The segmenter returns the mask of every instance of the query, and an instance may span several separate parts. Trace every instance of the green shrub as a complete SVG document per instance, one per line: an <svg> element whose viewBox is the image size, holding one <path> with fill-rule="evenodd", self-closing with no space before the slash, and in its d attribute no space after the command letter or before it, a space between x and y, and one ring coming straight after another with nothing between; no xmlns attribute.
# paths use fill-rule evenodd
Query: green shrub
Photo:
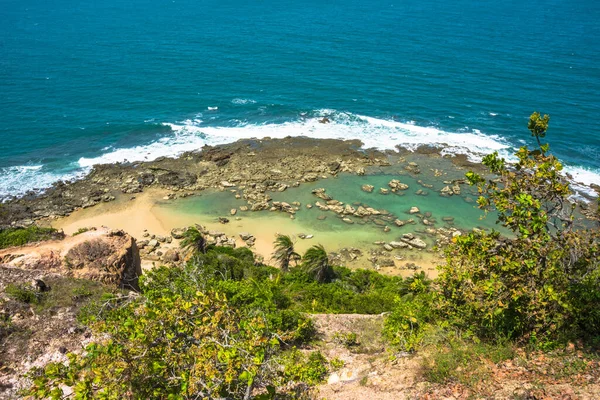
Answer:
<svg viewBox="0 0 600 400"><path fill-rule="evenodd" d="M5 338L15 331L15 328L13 324L9 315L4 313L0 313L0 345L4 339ZM0 300L0 306L2 306L2 302ZM0 364L1 366L1 361Z"/></svg>
<svg viewBox="0 0 600 400"><path fill-rule="evenodd" d="M344 367L345 366L345 362L342 360L336 357L329 361L329 364L332 370L338 370Z"/></svg>
<svg viewBox="0 0 600 400"><path fill-rule="evenodd" d="M415 295L409 294L397 299L396 305L394 309L386 319L384 325L384 334L390 341L394 345L405 351L413 351L419 348L426 334L434 322L433 305L433 293Z"/></svg>
<svg viewBox="0 0 600 400"><path fill-rule="evenodd" d="M336 333L333 338L335 341L341 344L345 347L347 348L351 348L359 345L358 337L357 337L356 333L352 332L348 332L346 333Z"/></svg>
<svg viewBox="0 0 600 400"><path fill-rule="evenodd" d="M330 283L321 284L313 280L310 275L297 268L292 269L290 273L284 275L281 279L282 291L292 299L293 306L302 311L313 313L344 313L379 314L391 310L394 306L395 297L401 293L402 281L401 277L390 277L382 275L374 271L358 270L352 271L342 267L335 267L334 271L337 278Z"/></svg>
<svg viewBox="0 0 600 400"><path fill-rule="evenodd" d="M470 184L477 185L480 195L478 202L480 209L498 211L498 222L514 233L512 237L503 237L497 232L479 232L457 237L447 251L447 261L441 268L437 283L442 291L437 302L442 316L463 329L472 331L481 337L493 338L499 335L548 347L571 337L596 336L600 329L600 233L599 227L575 229L573 214L574 206L569 199L571 195L568 182L561 174L562 166L554 156L548 154L549 147L540 143L539 138L544 136L548 118L535 113L530 118L530 127L540 146L538 150L532 151L523 146L516 154L518 161L515 165L509 165L495 153L485 157L483 161L495 178L486 179L472 172L466 174Z"/></svg>
<svg viewBox="0 0 600 400"><path fill-rule="evenodd" d="M65 235L52 228L42 228L35 226L31 226L26 228L8 228L0 231L0 249L15 246L21 246L31 242L33 242L63 238Z"/></svg>
<svg viewBox="0 0 600 400"><path fill-rule="evenodd" d="M71 235L73 236L76 236L86 232L90 231L90 228L86 227L81 227L83 228L80 228L75 232Z"/></svg>
<svg viewBox="0 0 600 400"><path fill-rule="evenodd" d="M184 299L179 296L166 297L153 301L137 298L107 315L106 320L92 324L95 336L107 338L88 345L83 355L69 354L69 365L51 363L43 370L31 371L33 383L26 394L36 398L44 398L61 394L63 385L73 386L76 398L128 398L133 393L140 398L182 398L186 397L215 398L219 397L242 398L254 388L260 389L275 382L277 373L270 365L279 348L279 340L269 329L260 315L248 315L229 306L223 295L197 292L193 298Z"/></svg>
<svg viewBox="0 0 600 400"><path fill-rule="evenodd" d="M27 393L38 399L58 392L63 385L74 387L77 396L96 398L104 396L122 397L133 391L142 398L220 397L243 398L248 390L256 389L270 395L278 387L290 387L287 383L315 385L326 377L329 364L319 352L304 354L296 349L285 351L289 346L309 343L314 337L316 328L306 312L324 309L334 312L363 312L380 313L394 308L394 298L402 293L402 279L382 276L376 272L335 268L337 278L329 283L316 282L311 271L294 268L284 275L276 268L256 264L252 253L247 249L207 246L184 266L153 268L140 279L140 294L136 296L116 293L101 294L94 288L78 285L61 290L63 300L87 302L78 315L78 320L90 326L95 336L102 339L89 346L83 355L71 355L69 365L52 364L45 369L32 371L33 385ZM349 336L347 342L351 346L358 342L355 336Z"/></svg>
<svg viewBox="0 0 600 400"><path fill-rule="evenodd" d="M22 285L10 284L6 286L5 291L9 298L25 303L30 304L37 304L41 302L44 295L43 293L38 292L32 287L28 285Z"/></svg>
<svg viewBox="0 0 600 400"><path fill-rule="evenodd" d="M282 363L283 367L283 373L285 380L293 382L304 382L310 385L313 385L321 383L327 375L328 371L326 358L318 351L311 352L308 356L304 354L296 348L292 348L288 353L284 355Z"/></svg>

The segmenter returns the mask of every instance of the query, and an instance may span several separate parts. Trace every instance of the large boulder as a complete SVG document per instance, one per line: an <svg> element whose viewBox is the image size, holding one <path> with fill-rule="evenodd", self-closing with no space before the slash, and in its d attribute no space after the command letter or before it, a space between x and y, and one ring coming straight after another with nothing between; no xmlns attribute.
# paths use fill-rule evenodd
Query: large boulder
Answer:
<svg viewBox="0 0 600 400"><path fill-rule="evenodd" d="M175 239L183 239L184 236L186 231L187 231L187 228L173 228L171 231L171 236Z"/></svg>
<svg viewBox="0 0 600 400"><path fill-rule="evenodd" d="M16 248L5 249L0 252L0 258L10 266L28 270L42 271L75 278L93 280L125 289L138 290L138 278L142 274L139 250L135 239L122 231L113 231L106 229L99 229L94 231L90 231L58 241L52 241Z"/></svg>
<svg viewBox="0 0 600 400"><path fill-rule="evenodd" d="M142 272L139 251L135 239L122 231L111 231L106 236L96 238L77 244L68 251L64 258L64 263L73 277L93 280L127 289L138 290L138 279Z"/></svg>

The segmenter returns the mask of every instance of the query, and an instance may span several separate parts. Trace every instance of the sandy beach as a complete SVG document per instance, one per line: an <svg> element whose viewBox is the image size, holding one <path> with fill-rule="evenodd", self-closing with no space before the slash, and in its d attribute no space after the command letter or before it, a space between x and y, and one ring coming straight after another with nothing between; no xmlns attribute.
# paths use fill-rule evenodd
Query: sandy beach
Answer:
<svg viewBox="0 0 600 400"><path fill-rule="evenodd" d="M226 224L220 223L210 216L200 213L193 215L187 212L177 212L177 205L180 200L164 201L169 191L162 189L152 188L138 195L134 199L124 196L116 201L77 211L66 217L52 222L53 227L64 231L66 235L71 235L82 229L94 227L106 227L110 229L121 229L129 233L139 241L145 239L150 235L169 236L172 229L181 228L198 224L204 226L207 230L221 232L235 240L237 246L246 246L239 234L243 232L249 232L257 239L251 249L269 263L274 250L273 242L277 234L281 233L290 235L295 239L297 252L302 253L315 243L323 244L328 251L336 252L345 247L357 248L366 254L372 249L379 247L368 240L373 234L367 230L358 237L333 231L329 232L320 232L310 239L303 240L297 235L301 231L306 231L306 227L285 215L279 215L265 211L257 213L247 213L237 217L230 217L230 222ZM414 263L431 276L436 276L435 266L442 260L437 254L416 252L409 254L398 255L396 261L399 266L405 263ZM380 267L380 271L386 274L407 276L413 274L413 270L390 267ZM350 268L373 268L372 263L364 256L347 263ZM154 260L142 258L143 268L148 268L161 263ZM178 247L178 241L161 245L162 250ZM166 202L170 203L165 207Z"/></svg>

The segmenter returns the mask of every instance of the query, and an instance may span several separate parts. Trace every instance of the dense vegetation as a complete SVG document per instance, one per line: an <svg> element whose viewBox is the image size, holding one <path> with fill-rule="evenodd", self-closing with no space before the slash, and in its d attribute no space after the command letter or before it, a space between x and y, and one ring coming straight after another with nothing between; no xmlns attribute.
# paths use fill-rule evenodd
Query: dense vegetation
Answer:
<svg viewBox="0 0 600 400"><path fill-rule="evenodd" d="M90 325L99 342L91 344L84 355L70 355L70 365L53 364L31 373L34 382L28 393L36 398L61 397L64 385L74 387L77 398L251 398L302 397L304 385L318 383L328 371L328 363L319 352L307 354L296 349L314 340L315 330L307 313L353 313L376 314L388 312L384 332L392 348L412 351L434 347L435 351L425 358L425 376L432 382L456 381L468 385L491 376L481 359L484 355L494 364L515 356L515 346L547 351L574 342L583 347L597 346L600 332L600 238L599 228L575 229L569 184L561 174L562 166L549 152L549 147L540 143L547 130L549 117L532 114L529 127L540 148L534 152L524 147L517 152L518 163L509 164L495 153L484 158L483 164L490 169L490 179L471 172L466 175L470 183L479 187L479 208L498 211L499 223L514 233L509 239L496 232L474 232L457 237L447 250L447 259L434 283L421 273L406 279L384 276L376 272L331 266L323 246L313 246L300 258L288 236L277 236L274 257L280 269L258 264L249 248L211 247L194 227L188 231L182 244L195 255L182 267L153 269L141 279L139 295L116 296L86 308L81 320Z"/></svg>
<svg viewBox="0 0 600 400"><path fill-rule="evenodd" d="M43 228L35 226L31 226L26 228L7 228L3 230L0 230L0 249L16 246L21 246L28 243L47 240L62 238L63 234L52 228Z"/></svg>
<svg viewBox="0 0 600 400"><path fill-rule="evenodd" d="M510 165L496 153L486 156L482 162L492 173L488 179L470 171L466 176L470 183L477 186L480 194L478 204L481 209L498 211L498 223L514 232L512 238L503 237L497 232L473 232L457 237L446 250L447 260L439 269L439 276L431 287L408 297L400 298L396 307L387 320L385 332L393 343L407 350L426 349L433 355L426 362L426 375L434 382L456 381L467 384L480 381L492 374L481 361L482 353L496 362L512 358L516 347L525 348L529 351L554 351L576 345L595 360L600 339L600 232L598 226L574 229L574 205L570 200L571 192L567 181L561 173L562 165L549 152L549 146L540 142L548 127L549 117L533 113L528 125L540 148L533 151L523 146L516 154L518 162ZM557 356L559 367L568 371L572 355L563 359Z"/></svg>
<svg viewBox="0 0 600 400"><path fill-rule="evenodd" d="M331 283L320 283L315 265L322 266L323 260L313 265L314 259L308 258L307 265L301 264L285 273L278 269L256 263L252 252L246 248L202 246L188 263L181 267L163 267L152 270L140 280L141 294L133 296L115 296L85 308L81 320L90 326L97 337L107 337L105 341L89 345L85 355L70 355L70 365L51 364L43 371L33 371L34 384L28 393L38 398L61 397L61 385L73 386L79 398L239 398L284 396L301 396L296 389L304 384L315 384L324 378L329 364L320 353L306 354L295 349L313 340L315 332L312 322L304 312L356 313L379 313L392 310L396 297L407 290L401 278L383 276L373 271L329 267Z"/></svg>

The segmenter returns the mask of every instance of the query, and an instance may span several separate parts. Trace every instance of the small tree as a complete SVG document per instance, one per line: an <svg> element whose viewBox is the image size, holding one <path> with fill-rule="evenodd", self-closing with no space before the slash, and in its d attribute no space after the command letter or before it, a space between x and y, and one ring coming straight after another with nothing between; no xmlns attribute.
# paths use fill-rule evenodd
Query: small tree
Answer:
<svg viewBox="0 0 600 400"><path fill-rule="evenodd" d="M457 237L447 252L447 263L441 267L438 281L441 291L439 304L441 312L466 328L484 336L505 335L523 339L542 336L555 339L559 333L573 332L580 328L592 330L600 328L599 320L591 310L600 307L598 285L600 246L599 229L573 229L573 213L575 206L569 199L571 194L568 181L561 175L562 165L554 156L548 154L549 146L540 142L539 138L544 137L548 126L549 117L535 113L530 117L529 128L538 141L539 150L530 151L524 146L515 153L519 161L510 165L496 153L486 156L483 163L495 177L487 179L473 172L466 173L471 185L477 185L480 195L478 202L480 208L487 211L494 210L498 213L498 222L513 232L513 238L501 237L498 232L487 233L479 232ZM589 299L596 304L590 306Z"/></svg>
<svg viewBox="0 0 600 400"><path fill-rule="evenodd" d="M292 261L296 262L301 259L301 256L295 251L294 247L294 243L291 238L287 235L278 234L274 242L275 250L273 254L273 257L280 268L284 272L288 272L290 264Z"/></svg>
<svg viewBox="0 0 600 400"><path fill-rule="evenodd" d="M189 227L183 235L182 241L180 242L180 246L185 249L189 250L193 252L206 253L207 245L206 239L202 233L195 227Z"/></svg>
<svg viewBox="0 0 600 400"><path fill-rule="evenodd" d="M311 247L306 251L303 257L303 267L307 273L313 275L316 280L321 283L326 283L331 281L334 275L334 271L330 265L328 255L323 246L319 244Z"/></svg>
<svg viewBox="0 0 600 400"><path fill-rule="evenodd" d="M546 114L542 117L539 112L535 112L530 116L528 124L528 128L536 139L538 146L542 148L542 144L539 138L544 138L549 125L550 116Z"/></svg>

